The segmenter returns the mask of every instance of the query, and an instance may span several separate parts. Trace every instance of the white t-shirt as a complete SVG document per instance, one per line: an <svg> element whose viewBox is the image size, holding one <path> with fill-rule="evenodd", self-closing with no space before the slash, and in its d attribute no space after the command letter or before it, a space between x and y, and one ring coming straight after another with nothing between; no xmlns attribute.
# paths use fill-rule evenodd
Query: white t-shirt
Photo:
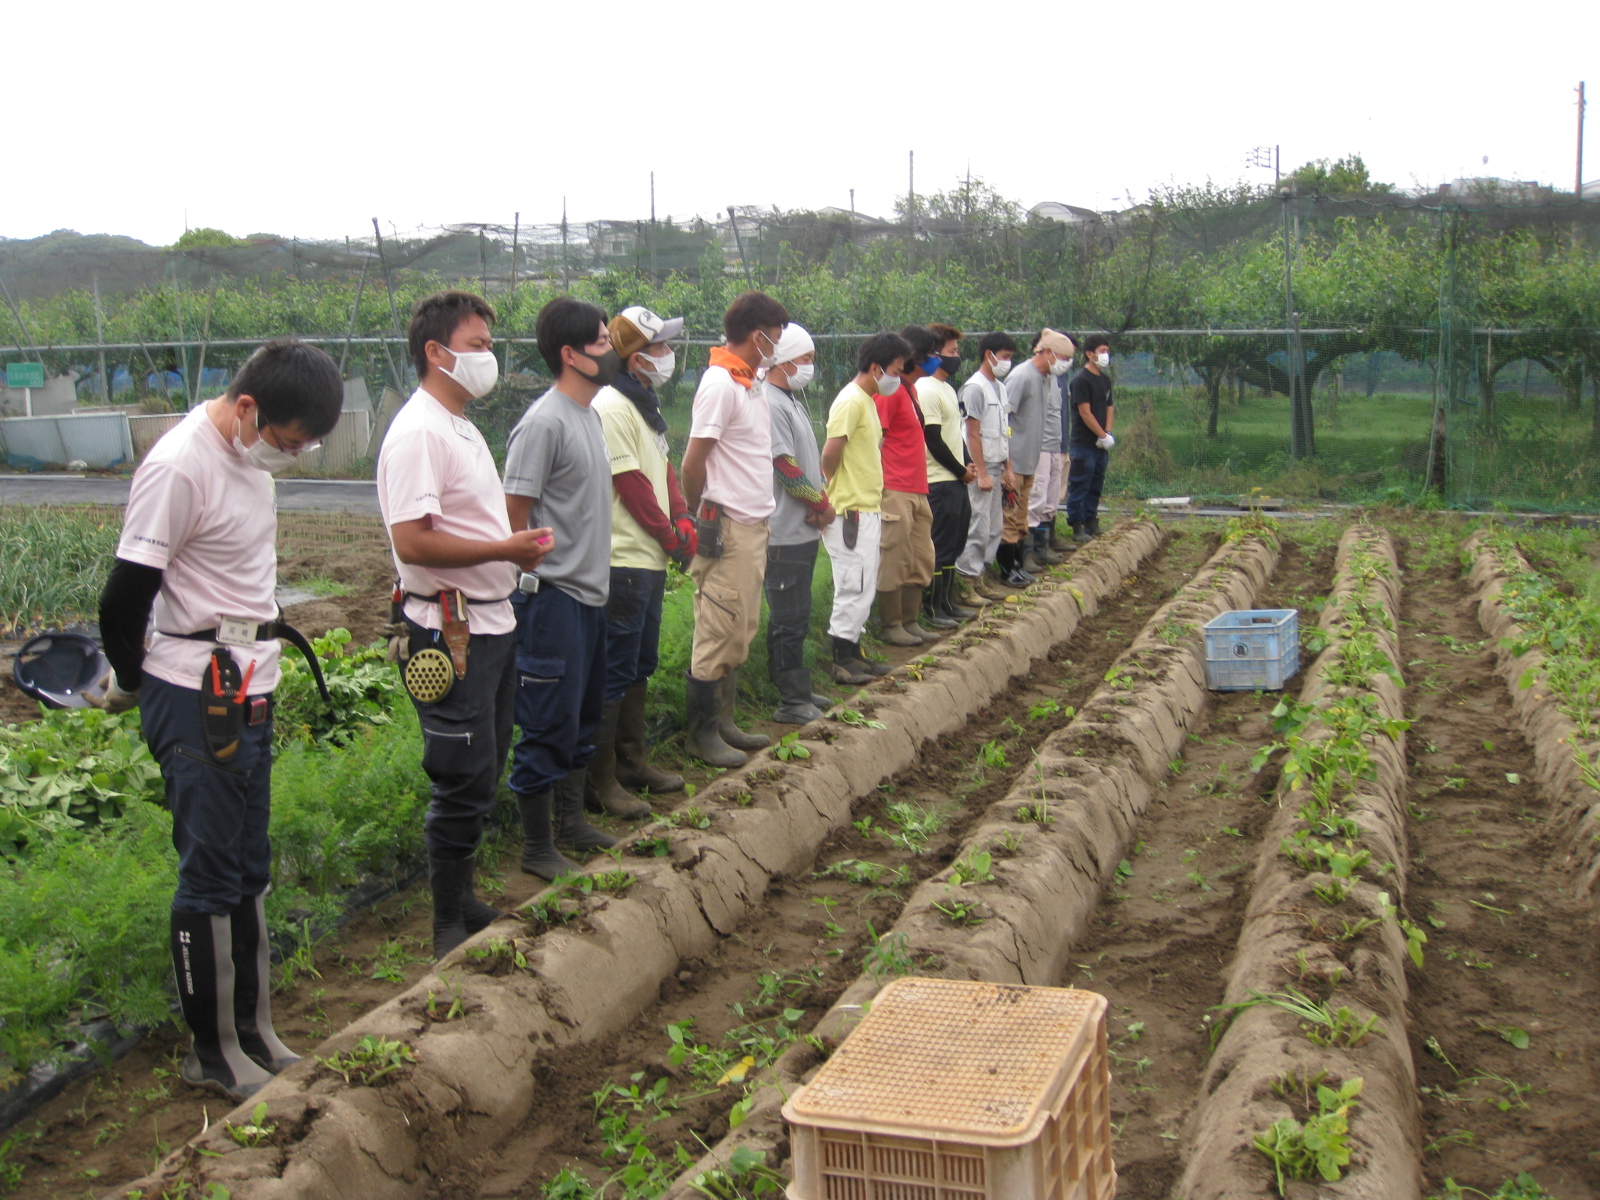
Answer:
<svg viewBox="0 0 1600 1200"><path fill-rule="evenodd" d="M276 510L272 476L248 464L221 435L202 404L160 438L134 474L116 557L163 571L161 587L153 607L153 632L142 670L172 685L199 689L216 643L163 636L217 628L224 617L259 625L276 619ZM253 696L273 691L279 680L279 642L270 640L228 649L243 673L255 661L248 690Z"/></svg>
<svg viewBox="0 0 1600 1200"><path fill-rule="evenodd" d="M733 520L751 526L767 519L775 509L770 413L764 386L759 384L748 389L737 383L725 368L713 365L704 371L693 402L690 438L714 438L717 442L706 459L706 479L702 499L721 505Z"/></svg>
<svg viewBox="0 0 1600 1200"><path fill-rule="evenodd" d="M475 541L501 541L511 536L504 492L491 452L474 423L456 416L420 387L394 417L380 450L376 473L378 497L385 527L429 516L434 530ZM515 630L515 619L508 597L516 588L519 572L511 562L489 562L470 567L428 568L401 563L397 555L393 558L404 590L420 595L435 595L443 589L458 589L470 600L489 603L469 603L469 628L473 634L504 634ZM407 599L404 613L426 629L441 628L438 603Z"/></svg>

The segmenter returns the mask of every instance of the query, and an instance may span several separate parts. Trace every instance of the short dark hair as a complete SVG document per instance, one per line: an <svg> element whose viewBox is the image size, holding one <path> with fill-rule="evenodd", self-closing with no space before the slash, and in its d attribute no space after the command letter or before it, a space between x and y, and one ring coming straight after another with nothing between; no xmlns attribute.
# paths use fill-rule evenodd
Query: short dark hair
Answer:
<svg viewBox="0 0 1600 1200"><path fill-rule="evenodd" d="M961 341L965 336L961 330L947 324L932 322L927 327L936 339L936 344L940 347L952 341Z"/></svg>
<svg viewBox="0 0 1600 1200"><path fill-rule="evenodd" d="M758 329L762 328L787 326L791 319L786 309L779 301L759 291L747 291L736 298L726 310L723 319L723 328L727 341L730 345L742 342Z"/></svg>
<svg viewBox="0 0 1600 1200"><path fill-rule="evenodd" d="M989 352L1009 351L1015 354L1018 348L1014 339L1008 334L1002 331L994 331L984 335L979 343L979 356Z"/></svg>
<svg viewBox="0 0 1600 1200"><path fill-rule="evenodd" d="M344 384L336 363L325 351L292 338L281 338L270 341L255 350L235 375L226 393L233 401L246 394L253 398L259 411L258 424L284 427L297 423L312 438L322 438L338 424L343 404Z"/></svg>
<svg viewBox="0 0 1600 1200"><path fill-rule="evenodd" d="M1091 354L1103 347L1109 347L1109 339L1103 335L1090 335L1079 344L1085 355Z"/></svg>
<svg viewBox="0 0 1600 1200"><path fill-rule="evenodd" d="M943 344L927 326L911 324L901 329L900 335L910 347L910 357L913 362L920 362L929 356L937 354L939 348Z"/></svg>
<svg viewBox="0 0 1600 1200"><path fill-rule="evenodd" d="M897 333L885 331L871 336L862 343L857 354L857 373L867 373L874 364L886 368L897 359L904 360L911 358L912 348L903 336Z"/></svg>
<svg viewBox="0 0 1600 1200"><path fill-rule="evenodd" d="M600 326L606 324L607 316L597 305L563 294L551 300L540 311L536 320L537 349L553 376L559 377L563 369L560 351L569 345L580 350L598 340Z"/></svg>
<svg viewBox="0 0 1600 1200"><path fill-rule="evenodd" d="M408 328L408 351L419 380L427 374L428 366L425 347L430 340L447 347L456 329L464 320L473 315L479 316L492 326L496 320L494 309L487 301L473 293L452 289L430 295L417 302L413 309Z"/></svg>

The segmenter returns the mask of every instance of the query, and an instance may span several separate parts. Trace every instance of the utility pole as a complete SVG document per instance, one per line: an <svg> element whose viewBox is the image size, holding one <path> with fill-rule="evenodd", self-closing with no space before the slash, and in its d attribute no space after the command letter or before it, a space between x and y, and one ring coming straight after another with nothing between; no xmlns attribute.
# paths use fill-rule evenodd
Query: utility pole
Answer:
<svg viewBox="0 0 1600 1200"><path fill-rule="evenodd" d="M103 312L97 272L93 276L93 296L96 324L96 341L103 346ZM109 405L112 401L110 380L107 374L104 348L98 350L98 362L103 402Z"/></svg>
<svg viewBox="0 0 1600 1200"><path fill-rule="evenodd" d="M563 291L570 291L570 279L568 271L568 232L567 199L564 195L561 226L562 246L562 257Z"/></svg>
<svg viewBox="0 0 1600 1200"><path fill-rule="evenodd" d="M1586 84L1582 80L1575 89L1578 95L1577 106L1577 132L1576 155L1575 197L1581 201L1583 194L1583 165L1584 131L1586 100Z"/></svg>
<svg viewBox="0 0 1600 1200"><path fill-rule="evenodd" d="M656 241L656 232L657 224L654 171L650 171L650 232L649 251L650 261L649 268L652 278L657 278Z"/></svg>
<svg viewBox="0 0 1600 1200"><path fill-rule="evenodd" d="M518 261L520 226L520 211L516 211L514 215L513 247L510 272L509 294L514 295Z"/></svg>
<svg viewBox="0 0 1600 1200"><path fill-rule="evenodd" d="M915 234L916 197L914 179L914 150L908 153L908 223Z"/></svg>
<svg viewBox="0 0 1600 1200"><path fill-rule="evenodd" d="M1275 188L1281 183L1281 145L1274 145L1274 152Z"/></svg>

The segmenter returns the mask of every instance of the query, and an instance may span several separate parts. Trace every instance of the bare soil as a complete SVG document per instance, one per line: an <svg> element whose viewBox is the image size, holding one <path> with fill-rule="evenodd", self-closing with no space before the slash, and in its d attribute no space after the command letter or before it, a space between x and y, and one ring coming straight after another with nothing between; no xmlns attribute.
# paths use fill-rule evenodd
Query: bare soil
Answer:
<svg viewBox="0 0 1600 1200"><path fill-rule="evenodd" d="M713 1044L738 1024L767 1019L788 1006L806 1009L806 1030L859 972L872 928L885 930L897 914L910 887L876 891L836 878L787 878L768 893L765 913L663 987L661 1003L609 1046L542 1062L540 1082L544 1100L517 1136L458 1173L441 1196L538 1195L537 1183L569 1164L600 1179L617 1165L600 1159L590 1096L610 1078L625 1085L633 1071L667 1075L665 1024L690 1019L700 1041ZM817 865L856 858L907 868L911 885L947 866L966 826L1007 791L1040 742L1094 691L1105 671L1154 610L1184 584L1215 547L1215 532L1194 528L1171 539L1061 645L954 737L926 746L919 763L856 807L883 827L888 802L907 799L946 812L946 823L918 856L848 829L823 846ZM28 1167L24 1183L13 1195L27 1200L95 1194L143 1174L167 1152L227 1110L224 1102L189 1089L175 1078L187 1037L171 1024L149 1034L134 1052L97 1075L73 1085L18 1129L37 1135L13 1155ZM367 909L314 949L315 975L300 973L274 997L278 1030L293 1047L308 1048L417 981L429 966L430 906L424 884ZM309 634L342 624L361 640L387 620L388 552L362 558L357 546L315 545L326 533L313 525L310 546L294 547L291 514L283 514L285 578L327 577L359 588L356 594L297 607L289 618ZM651 1132L653 1142L681 1141L693 1153L725 1132L731 1094L700 1096ZM479 874L483 891L506 909L522 903L544 886L517 868L520 837L505 835L482 861L497 861L497 870ZM782 1002L761 1006L750 1003L767 971L784 979ZM976 771L979 749L991 741L1004 750L1008 767ZM1052 699L1061 707L1052 715L1030 720L1029 708ZM303 613L327 604L326 624ZM793 727L756 725L776 736ZM742 1018L729 1006L745 1002ZM704 781L715 773L690 771ZM381 588L381 606L369 597Z"/></svg>

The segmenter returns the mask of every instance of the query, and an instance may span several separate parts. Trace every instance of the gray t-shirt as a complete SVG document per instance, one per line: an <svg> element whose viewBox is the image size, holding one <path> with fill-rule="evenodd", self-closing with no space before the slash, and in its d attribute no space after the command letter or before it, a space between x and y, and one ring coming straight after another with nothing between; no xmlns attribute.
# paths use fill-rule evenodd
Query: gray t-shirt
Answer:
<svg viewBox="0 0 1600 1200"><path fill-rule="evenodd" d="M1042 451L1057 453L1062 440L1062 431L1063 409L1060 385L1065 382L1066 376L1051 376L1046 377L1043 398L1044 419L1041 446Z"/></svg>
<svg viewBox="0 0 1600 1200"><path fill-rule="evenodd" d="M771 419L772 457L791 455L813 485L820 488L822 484L820 453L814 426L801 401L783 389L769 383L766 387ZM806 523L807 507L788 492L774 470L775 511L769 519L769 544L781 546L798 545L816 541L821 537L818 529Z"/></svg>
<svg viewBox="0 0 1600 1200"><path fill-rule="evenodd" d="M1010 455L1014 472L1018 475L1035 475L1044 439L1046 409L1059 406L1059 394L1055 387L1055 377L1040 372L1030 357L1016 364L1005 381L1011 418ZM1059 443L1059 429L1056 438Z"/></svg>
<svg viewBox="0 0 1600 1200"><path fill-rule="evenodd" d="M503 487L508 494L534 498L528 527L551 527L555 544L534 572L543 583L556 586L587 606L604 606L609 594L611 475L600 417L553 387L531 405L509 435Z"/></svg>

